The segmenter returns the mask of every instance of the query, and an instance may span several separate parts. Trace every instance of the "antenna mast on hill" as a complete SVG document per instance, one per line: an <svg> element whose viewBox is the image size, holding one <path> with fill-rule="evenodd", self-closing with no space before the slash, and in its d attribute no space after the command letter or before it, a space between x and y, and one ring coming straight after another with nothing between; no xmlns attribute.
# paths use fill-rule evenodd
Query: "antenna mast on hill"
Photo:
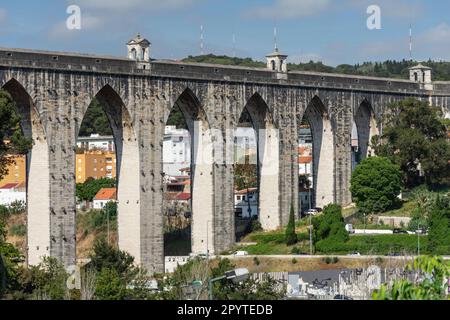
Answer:
<svg viewBox="0 0 450 320"><path fill-rule="evenodd" d="M278 50L277 37L277 28L275 24L274 29L274 48L276 52Z"/></svg>
<svg viewBox="0 0 450 320"><path fill-rule="evenodd" d="M232 53L233 57L236 57L236 35L237 34L233 33L232 37L233 49L232 47L233 52Z"/></svg>
<svg viewBox="0 0 450 320"><path fill-rule="evenodd" d="M200 27L200 54L203 55L204 55L204 28L202 24Z"/></svg>
<svg viewBox="0 0 450 320"><path fill-rule="evenodd" d="M409 45L410 61L413 61L412 52L413 47L412 46L412 40L413 42L412 35L412 24L410 24L409 32L410 38Z"/></svg>

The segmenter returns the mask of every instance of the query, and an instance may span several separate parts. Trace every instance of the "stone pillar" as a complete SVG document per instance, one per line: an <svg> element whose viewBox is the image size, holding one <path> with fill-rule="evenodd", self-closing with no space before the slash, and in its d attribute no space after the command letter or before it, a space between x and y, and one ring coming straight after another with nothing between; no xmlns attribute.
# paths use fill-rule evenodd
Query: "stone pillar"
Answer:
<svg viewBox="0 0 450 320"><path fill-rule="evenodd" d="M234 186L234 131L240 116L237 114L243 100L241 91L235 87L230 86L225 90L228 92L214 92L219 88L209 88L208 99L206 105L210 115L209 119L211 128L213 148L214 149L213 160L214 163L212 168L214 192L213 193L213 226L214 250L215 254L219 254L226 250L229 250L236 242L235 231Z"/></svg>
<svg viewBox="0 0 450 320"><path fill-rule="evenodd" d="M291 206L293 206L295 216L298 217L299 205L299 190L298 181L299 175L298 152L298 129L296 113L296 100L289 95L284 104L280 109L282 113L279 117L279 157L279 189L278 193L279 201L279 206L280 226L284 226L288 225Z"/></svg>
<svg viewBox="0 0 450 320"><path fill-rule="evenodd" d="M351 147L352 125L352 107L353 99L346 99L345 97L341 96L338 101L333 116L333 123L335 123L335 150L336 154L335 159L336 163L335 168L335 184L336 188L335 195L335 203L345 206L351 203L350 183L352 172L352 154Z"/></svg>
<svg viewBox="0 0 450 320"><path fill-rule="evenodd" d="M75 196L76 192L75 185L75 160L76 132L77 124L72 114L77 108L77 103L74 97L67 90L58 90L60 83L48 82L46 88L54 89L42 92L36 104L38 108L47 116L46 123L46 130L48 138L49 152L49 163L50 227L50 256L54 257L63 262L66 267L76 265L76 207ZM32 189L29 189L30 194L36 193L40 195L41 189L32 182ZM48 229L44 226L43 233ZM35 259L30 257L30 262Z"/></svg>
<svg viewBox="0 0 450 320"><path fill-rule="evenodd" d="M163 206L163 181L162 177L163 169L162 154L164 130L164 104L152 96L147 100L142 100L137 106L138 111L141 116L136 129L138 133L140 160L140 227L140 242L141 246L140 253L140 262L147 270L151 274L164 272L164 255Z"/></svg>
<svg viewBox="0 0 450 320"><path fill-rule="evenodd" d="M36 136L36 131L33 130L33 148L28 158L27 183L27 259L28 265L37 265L42 261L42 257L49 255L51 246L50 237L50 183L49 160L49 150L45 136Z"/></svg>
<svg viewBox="0 0 450 320"><path fill-rule="evenodd" d="M194 121L193 126L192 161L192 210L193 214L192 229L192 252L196 254L202 253L205 254L209 251L212 255L215 251L213 232L214 215L213 200L213 160L212 155L213 147L211 139L211 130L208 129L203 121Z"/></svg>
<svg viewBox="0 0 450 320"><path fill-rule="evenodd" d="M279 130L275 128L267 128L263 129L259 129L258 134L259 174L259 214L261 224L264 230L275 230L281 226L280 205L280 151L280 138Z"/></svg>

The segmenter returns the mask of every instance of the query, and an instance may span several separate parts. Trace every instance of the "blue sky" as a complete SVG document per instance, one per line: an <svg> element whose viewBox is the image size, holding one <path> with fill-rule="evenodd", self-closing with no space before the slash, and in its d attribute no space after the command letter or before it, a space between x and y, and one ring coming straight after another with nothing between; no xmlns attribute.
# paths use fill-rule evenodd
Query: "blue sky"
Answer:
<svg viewBox="0 0 450 320"><path fill-rule="evenodd" d="M261 60L273 49L273 29L276 24L278 32L278 45L283 52L289 55L291 62L318 60L331 65L368 61L409 58L409 24L413 22L414 36L413 58L420 60L434 59L439 60L450 60L450 1L446 0L250 0L45 0L41 1L21 0L12 1L0 0L0 47L24 48L91 53L122 56L126 54L125 43L139 31L152 42L152 57L175 59L200 54L200 25L204 25L205 53L233 55L233 32L236 38L236 55ZM64 26L68 15L65 10L72 4L79 5L82 12L82 30L69 30ZM373 3L381 7L382 30L370 30L366 27L367 7Z"/></svg>

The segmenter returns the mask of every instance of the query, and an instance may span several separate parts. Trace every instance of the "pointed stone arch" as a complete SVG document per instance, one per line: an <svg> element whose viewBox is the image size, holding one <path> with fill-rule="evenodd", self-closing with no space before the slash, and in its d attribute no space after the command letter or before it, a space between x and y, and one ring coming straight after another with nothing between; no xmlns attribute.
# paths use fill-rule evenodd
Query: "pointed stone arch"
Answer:
<svg viewBox="0 0 450 320"><path fill-rule="evenodd" d="M361 161L367 157L374 156L373 151L370 146L373 137L379 134L379 130L378 125L376 118L375 113L371 104L366 98L358 106L354 116L354 121L357 129L358 137L358 147Z"/></svg>
<svg viewBox="0 0 450 320"><path fill-rule="evenodd" d="M131 254L135 259L135 263L139 265L141 263L142 251L141 217L140 196L140 162L139 147L132 117L120 95L117 92L110 84L106 84L93 96L98 100L107 116L112 130L115 144L116 160L117 190L118 214L118 234L119 248ZM85 105L83 118L88 108ZM76 131L79 132L82 121Z"/></svg>
<svg viewBox="0 0 450 320"><path fill-rule="evenodd" d="M334 126L328 111L321 98L315 95L308 104L302 119L306 119L310 125L313 142L313 191L313 205L321 208L335 201L335 184L334 179L335 157L335 143Z"/></svg>
<svg viewBox="0 0 450 320"><path fill-rule="evenodd" d="M3 85L2 89L8 92L15 103L18 112L21 117L21 126L25 136L33 140L32 148L26 157L26 179L27 201L27 265L37 265L42 262L42 258L50 255L51 240L50 231L51 222L50 207L50 180L49 157L49 150L45 128L41 119L40 115L27 91L16 79L13 78Z"/></svg>
<svg viewBox="0 0 450 320"><path fill-rule="evenodd" d="M214 253L215 244L214 239L214 229L215 223L214 218L213 197L214 193L213 170L213 138L206 112L201 104L200 100L189 87L186 87L176 99L167 111L164 118L166 124L171 111L176 107L180 109L185 119L191 139L191 202L192 215L191 232L191 251L196 254Z"/></svg>
<svg viewBox="0 0 450 320"><path fill-rule="evenodd" d="M258 92L254 92L242 107L240 116L246 112L249 116L256 134L257 146L257 165L258 187L258 210L260 222L264 230L274 230L281 227L279 183L279 172L280 164L279 160L280 152L280 141L279 132L275 124L274 117L267 103Z"/></svg>

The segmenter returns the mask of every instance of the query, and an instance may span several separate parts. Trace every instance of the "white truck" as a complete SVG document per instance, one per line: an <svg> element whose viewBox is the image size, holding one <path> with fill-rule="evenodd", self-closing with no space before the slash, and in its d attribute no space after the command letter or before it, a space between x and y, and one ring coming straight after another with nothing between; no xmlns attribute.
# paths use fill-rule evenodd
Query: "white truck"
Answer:
<svg viewBox="0 0 450 320"><path fill-rule="evenodd" d="M353 230L353 225L351 224L346 224L345 228L348 233L351 234L355 233L354 228Z"/></svg>

